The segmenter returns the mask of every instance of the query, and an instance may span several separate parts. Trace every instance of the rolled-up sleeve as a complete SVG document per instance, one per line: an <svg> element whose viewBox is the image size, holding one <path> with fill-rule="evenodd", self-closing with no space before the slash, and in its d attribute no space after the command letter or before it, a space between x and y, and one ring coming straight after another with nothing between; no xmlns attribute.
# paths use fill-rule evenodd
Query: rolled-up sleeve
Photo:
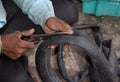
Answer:
<svg viewBox="0 0 120 82"><path fill-rule="evenodd" d="M43 30L44 28L45 23L48 18L53 17L55 16L54 11L52 4L52 2L48 0L13 0L19 7L20 8L21 8L24 13L27 14L30 19L36 24L42 26Z"/></svg>

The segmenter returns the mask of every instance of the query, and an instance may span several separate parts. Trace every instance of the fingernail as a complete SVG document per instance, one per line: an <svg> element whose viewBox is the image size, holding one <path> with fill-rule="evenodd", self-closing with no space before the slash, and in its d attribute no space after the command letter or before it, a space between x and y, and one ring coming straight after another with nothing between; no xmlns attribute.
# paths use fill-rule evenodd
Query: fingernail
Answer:
<svg viewBox="0 0 120 82"><path fill-rule="evenodd" d="M68 30L69 35L70 34L73 34L73 30Z"/></svg>

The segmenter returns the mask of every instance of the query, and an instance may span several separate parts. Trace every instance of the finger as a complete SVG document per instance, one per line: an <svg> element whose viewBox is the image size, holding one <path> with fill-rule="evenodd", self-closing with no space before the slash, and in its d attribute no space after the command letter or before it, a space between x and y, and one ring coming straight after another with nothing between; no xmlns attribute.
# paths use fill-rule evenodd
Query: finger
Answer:
<svg viewBox="0 0 120 82"><path fill-rule="evenodd" d="M61 20L60 19L61 23L60 25L61 25L59 28L60 31L68 32L68 34L72 34L73 33L73 29L70 25L65 22Z"/></svg>
<svg viewBox="0 0 120 82"><path fill-rule="evenodd" d="M24 48L31 49L35 47L35 46L34 42L32 42L21 40L18 44L18 45L20 48Z"/></svg>
<svg viewBox="0 0 120 82"><path fill-rule="evenodd" d="M21 55L29 50L28 48L17 48L14 53L20 55L17 57L21 56Z"/></svg>
<svg viewBox="0 0 120 82"><path fill-rule="evenodd" d="M31 28L33 29L31 29L24 31L20 32L24 35L32 35L34 33L35 29Z"/></svg>
<svg viewBox="0 0 120 82"><path fill-rule="evenodd" d="M73 29L71 28L72 27L67 24L64 24L65 33L66 32L68 32L68 34L73 34ZM62 29L61 30L62 32Z"/></svg>
<svg viewBox="0 0 120 82"><path fill-rule="evenodd" d="M45 24L45 33L50 34L55 32L57 32L51 29L47 26Z"/></svg>
<svg viewBox="0 0 120 82"><path fill-rule="evenodd" d="M57 18L55 17L51 17L46 21L45 25L50 29L54 31L59 31L58 24L59 26L59 22Z"/></svg>
<svg viewBox="0 0 120 82"><path fill-rule="evenodd" d="M16 31L15 33L16 37L21 38L22 35L32 35L33 34L35 30L33 29L29 29L31 30L21 31Z"/></svg>

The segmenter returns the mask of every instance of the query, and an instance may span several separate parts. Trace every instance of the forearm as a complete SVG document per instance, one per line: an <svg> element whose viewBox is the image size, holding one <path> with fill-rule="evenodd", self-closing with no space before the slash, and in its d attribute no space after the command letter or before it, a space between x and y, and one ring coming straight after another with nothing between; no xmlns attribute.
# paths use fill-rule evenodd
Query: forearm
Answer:
<svg viewBox="0 0 120 82"><path fill-rule="evenodd" d="M25 14L27 14L30 19L36 24L42 26L43 30L44 28L45 23L48 18L56 16L54 15L54 11L51 1L47 0L14 0L14 1L22 10Z"/></svg>

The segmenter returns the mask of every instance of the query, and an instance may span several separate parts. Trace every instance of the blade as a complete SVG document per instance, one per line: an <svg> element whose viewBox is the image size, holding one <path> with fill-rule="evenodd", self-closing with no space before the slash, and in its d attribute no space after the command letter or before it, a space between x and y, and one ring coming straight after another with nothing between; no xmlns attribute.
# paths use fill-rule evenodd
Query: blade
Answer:
<svg viewBox="0 0 120 82"><path fill-rule="evenodd" d="M48 34L44 34L32 35L29 36L33 37L44 37L42 38L47 37L51 37L61 35L68 35L68 32L55 32L57 33Z"/></svg>
<svg viewBox="0 0 120 82"><path fill-rule="evenodd" d="M64 35L68 35L68 33L66 32L55 32L57 33L48 34L44 34L32 35L27 36L23 35L21 38L22 40L33 41L33 42L36 41L47 40L53 37L54 36Z"/></svg>

